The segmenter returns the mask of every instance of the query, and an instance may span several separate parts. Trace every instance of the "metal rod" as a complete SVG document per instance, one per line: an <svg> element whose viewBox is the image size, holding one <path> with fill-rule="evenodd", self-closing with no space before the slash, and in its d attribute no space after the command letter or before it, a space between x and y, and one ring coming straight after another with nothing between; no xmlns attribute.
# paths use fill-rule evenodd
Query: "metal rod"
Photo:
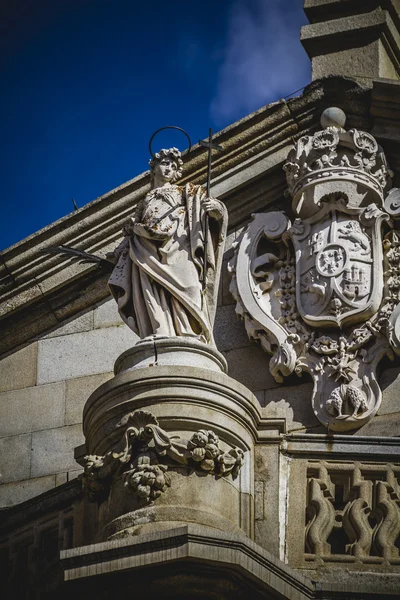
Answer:
<svg viewBox="0 0 400 600"><path fill-rule="evenodd" d="M204 246L203 278L203 289L205 290L206 286L207 274L207 255L209 226L209 221L208 214L206 211L205 218ZM208 161L207 184L207 199L210 198L211 178L212 152L212 127L209 130L208 155Z"/></svg>

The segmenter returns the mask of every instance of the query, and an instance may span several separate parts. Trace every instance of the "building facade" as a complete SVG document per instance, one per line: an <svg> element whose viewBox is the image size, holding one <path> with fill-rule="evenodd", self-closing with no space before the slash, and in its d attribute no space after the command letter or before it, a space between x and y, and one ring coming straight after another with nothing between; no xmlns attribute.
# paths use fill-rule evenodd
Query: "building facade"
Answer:
<svg viewBox="0 0 400 600"><path fill-rule="evenodd" d="M46 598L93 594L105 599L117 591L178 598L307 598L380 598L400 595L400 529L399 358L400 244L398 231L400 155L400 9L396 1L305 0L305 10L310 22L300 34L312 63L313 80L300 96L268 105L215 135L225 152L214 159L211 195L226 204L229 228L216 237L214 273L220 276L206 291L215 298L214 342L176 335L142 340L120 316L107 284L111 271L106 259L95 266L47 251L49 247L67 246L105 257L122 242L122 227L150 191L150 173L143 174L8 249L1 254L0 473L0 557L7 597ZM208 171L203 147L197 146L186 156L180 185L204 183Z"/></svg>

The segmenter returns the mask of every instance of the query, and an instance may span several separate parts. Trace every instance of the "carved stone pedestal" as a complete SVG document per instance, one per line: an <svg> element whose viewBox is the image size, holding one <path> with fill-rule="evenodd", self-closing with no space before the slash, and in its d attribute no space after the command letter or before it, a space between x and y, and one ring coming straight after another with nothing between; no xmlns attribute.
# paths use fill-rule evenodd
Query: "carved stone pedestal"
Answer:
<svg viewBox="0 0 400 600"><path fill-rule="evenodd" d="M97 502L97 541L162 530L188 523L195 523L234 533L253 534L253 447L258 417L255 398L249 390L225 374L225 360L216 349L189 338L144 340L118 358L115 368L116 376L98 388L89 398L84 408L83 425L86 442L83 482L90 500Z"/></svg>

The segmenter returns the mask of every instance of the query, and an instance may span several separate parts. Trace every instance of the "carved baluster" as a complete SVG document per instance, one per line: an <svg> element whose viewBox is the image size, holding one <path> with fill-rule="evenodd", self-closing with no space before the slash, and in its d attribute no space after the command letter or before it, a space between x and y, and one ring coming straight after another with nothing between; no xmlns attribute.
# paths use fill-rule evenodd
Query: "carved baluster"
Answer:
<svg viewBox="0 0 400 600"><path fill-rule="evenodd" d="M372 530L369 524L368 517L371 511L367 502L363 498L358 498L350 503L343 516L343 526L348 537L351 543L346 546L346 552L354 556L360 557L369 556L372 542Z"/></svg>
<svg viewBox="0 0 400 600"><path fill-rule="evenodd" d="M347 505L343 515L343 527L351 543L346 546L346 552L354 556L361 557L370 555L373 531L368 520L368 516L371 512L372 482L364 480L359 468L355 468L353 475L353 479L352 486L350 491L354 493L358 496Z"/></svg>
<svg viewBox="0 0 400 600"><path fill-rule="evenodd" d="M374 533L373 542L379 553L386 559L394 558L399 556L399 549L394 545L400 533L400 499L398 494L395 490L391 483L387 482L377 481L377 508L382 512L383 516Z"/></svg>
<svg viewBox="0 0 400 600"><path fill-rule="evenodd" d="M311 553L318 555L325 555L330 554L330 545L327 540L335 525L335 511L333 505L334 494L332 492L333 487L326 469L321 467L321 474L323 476L318 479L312 478L309 481L309 499L307 509L307 514L309 521L306 527L306 550Z"/></svg>

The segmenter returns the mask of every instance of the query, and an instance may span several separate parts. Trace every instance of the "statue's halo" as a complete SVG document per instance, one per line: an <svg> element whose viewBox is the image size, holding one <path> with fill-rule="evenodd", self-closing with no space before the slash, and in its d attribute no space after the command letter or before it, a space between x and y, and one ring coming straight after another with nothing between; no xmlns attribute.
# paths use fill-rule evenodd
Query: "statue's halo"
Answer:
<svg viewBox="0 0 400 600"><path fill-rule="evenodd" d="M180 131L185 135L187 139L189 144L188 153L190 153L191 149L192 146L190 137L188 133L183 129L177 126L165 126L155 131L151 137L149 142L149 146L148 146L151 157L154 158L155 156L152 150L152 143L155 136L160 132L166 129L174 129Z"/></svg>

